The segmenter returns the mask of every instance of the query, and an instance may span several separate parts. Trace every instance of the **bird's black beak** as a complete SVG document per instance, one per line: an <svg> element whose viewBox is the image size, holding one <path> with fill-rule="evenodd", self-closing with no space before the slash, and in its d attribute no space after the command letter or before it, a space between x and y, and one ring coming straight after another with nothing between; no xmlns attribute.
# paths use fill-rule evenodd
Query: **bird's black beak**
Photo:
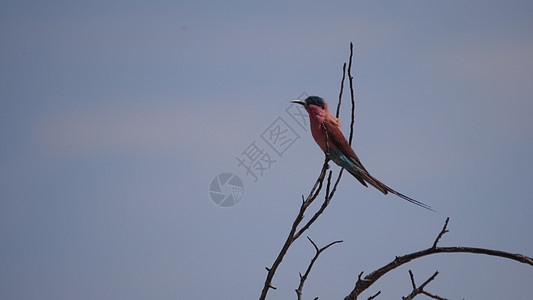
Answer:
<svg viewBox="0 0 533 300"><path fill-rule="evenodd" d="M296 103L300 104L304 106L306 106L307 102L306 104L306 101L302 100L292 100L291 103Z"/></svg>

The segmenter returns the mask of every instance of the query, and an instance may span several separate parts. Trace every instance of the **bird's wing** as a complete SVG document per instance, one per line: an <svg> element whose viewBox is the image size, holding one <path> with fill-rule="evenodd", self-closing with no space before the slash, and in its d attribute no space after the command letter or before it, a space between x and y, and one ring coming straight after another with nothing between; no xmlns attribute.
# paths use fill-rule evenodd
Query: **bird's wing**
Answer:
<svg viewBox="0 0 533 300"><path fill-rule="evenodd" d="M344 166L347 171L349 172L365 186L369 183L385 194L389 191L393 191L391 189L372 176L370 174L364 167L357 156L354 151L348 143L341 131L339 127L335 122L328 120L327 119L324 123L328 133L328 143L330 143L330 147L334 149L336 148L342 152L353 164L349 166L351 167Z"/></svg>
<svg viewBox="0 0 533 300"><path fill-rule="evenodd" d="M324 123L323 123L328 133L328 143L331 143L332 146L337 148L355 163L358 167L367 172L368 172L364 167L357 156L352 148L347 141L339 127L336 122L326 119Z"/></svg>

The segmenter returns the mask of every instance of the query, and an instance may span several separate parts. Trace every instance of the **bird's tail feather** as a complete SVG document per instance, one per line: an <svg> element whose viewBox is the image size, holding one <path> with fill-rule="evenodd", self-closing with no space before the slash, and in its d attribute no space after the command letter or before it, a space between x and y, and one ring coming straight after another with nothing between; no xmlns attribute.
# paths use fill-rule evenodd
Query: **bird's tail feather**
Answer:
<svg viewBox="0 0 533 300"><path fill-rule="evenodd" d="M431 207L423 203L400 193L389 187L377 179L372 176L365 170L353 170L347 169L350 173L360 181L364 181L370 184L383 193L386 194L389 192L396 195L401 198L407 201L424 208L429 210L434 211Z"/></svg>

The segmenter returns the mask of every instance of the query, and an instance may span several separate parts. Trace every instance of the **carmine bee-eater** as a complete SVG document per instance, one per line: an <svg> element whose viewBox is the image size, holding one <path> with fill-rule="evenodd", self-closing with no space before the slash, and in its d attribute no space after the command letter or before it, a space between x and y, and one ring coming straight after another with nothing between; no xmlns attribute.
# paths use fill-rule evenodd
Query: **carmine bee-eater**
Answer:
<svg viewBox="0 0 533 300"><path fill-rule="evenodd" d="M367 188L367 183L373 186L380 191L385 194L389 192L398 196L410 202L427 209L432 210L430 206L406 196L394 190L373 177L369 173L362 164L342 133L340 129L339 119L334 116L329 112L327 104L321 97L315 96L311 96L303 100L293 100L291 102L303 105L308 113L310 118L310 125L313 138L319 146L336 164L345 169L350 173L362 184Z"/></svg>

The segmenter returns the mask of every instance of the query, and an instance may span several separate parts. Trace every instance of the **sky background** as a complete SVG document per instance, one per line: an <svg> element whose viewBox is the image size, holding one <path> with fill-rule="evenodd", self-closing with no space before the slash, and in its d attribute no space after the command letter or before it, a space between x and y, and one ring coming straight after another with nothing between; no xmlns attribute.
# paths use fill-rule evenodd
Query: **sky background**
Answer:
<svg viewBox="0 0 533 300"><path fill-rule="evenodd" d="M433 213L361 184L345 173L332 204L307 233L320 247L338 239L345 240L322 253L303 289L305 299L342 299L352 290L358 273L375 270L398 256L430 247L448 216L450 232L441 239L440 245L490 248L533 256L533 197L531 193L533 159L533 2L529 1L124 1L7 1L0 3L0 299L258 299L266 276L265 266L271 266L284 241L301 202L301 195L308 193L321 168L323 156L307 129L297 126L286 112L290 101L304 93L322 96L335 107L343 64L348 58L350 41L355 44L353 71L357 105L354 148L367 169L376 177L397 190L435 208ZM411 292L408 270L412 269L419 284L438 270L438 277L426 287L428 291L452 299L530 299L533 268L507 259L469 254L442 254L422 258L389 273L362 295L366 298L381 290L380 299L399 299ZM276 275L268 299L296 299L294 288L315 251L304 237L293 244ZM209 186L214 177L227 171L243 179L244 194L238 205L223 209L210 201ZM256 181L236 161L253 142L276 160ZM260 136L280 117L298 137L281 156L273 152ZM344 133L349 129L349 102L346 97L341 114Z"/></svg>

